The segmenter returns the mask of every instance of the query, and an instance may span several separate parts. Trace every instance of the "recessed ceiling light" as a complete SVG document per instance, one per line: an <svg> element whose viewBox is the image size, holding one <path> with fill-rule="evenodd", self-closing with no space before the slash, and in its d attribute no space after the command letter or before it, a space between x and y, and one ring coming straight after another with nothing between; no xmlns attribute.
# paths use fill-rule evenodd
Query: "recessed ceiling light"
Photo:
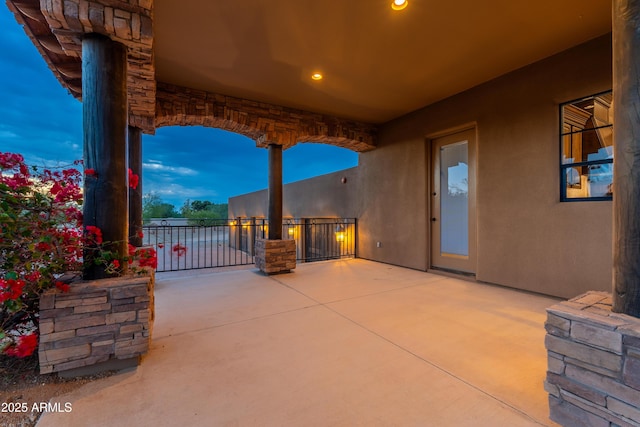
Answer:
<svg viewBox="0 0 640 427"><path fill-rule="evenodd" d="M406 8L408 4L408 0L393 0L392 4L391 5L392 9L397 11L402 10Z"/></svg>
<svg viewBox="0 0 640 427"><path fill-rule="evenodd" d="M323 76L321 73L317 72L313 74L312 73L311 78L314 80L320 80L324 77Z"/></svg>

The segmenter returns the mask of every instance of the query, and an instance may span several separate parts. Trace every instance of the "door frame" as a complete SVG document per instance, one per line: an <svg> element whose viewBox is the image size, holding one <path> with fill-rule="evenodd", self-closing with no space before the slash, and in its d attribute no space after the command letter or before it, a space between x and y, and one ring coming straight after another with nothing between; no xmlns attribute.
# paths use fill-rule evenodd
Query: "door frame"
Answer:
<svg viewBox="0 0 640 427"><path fill-rule="evenodd" d="M427 270L437 270L475 276L477 269L478 254L477 241L477 220L478 216L477 197L478 180L477 176L478 162L478 137L477 124L474 122L431 134L426 137L428 182L427 204L427 214L426 218L428 234L427 243ZM469 260L466 266L455 265L447 266L434 265L433 242L434 236L432 219L434 214L433 195L435 188L435 156L434 152L436 140L468 131L473 131L473 139L468 146L469 176L473 177L469 191Z"/></svg>

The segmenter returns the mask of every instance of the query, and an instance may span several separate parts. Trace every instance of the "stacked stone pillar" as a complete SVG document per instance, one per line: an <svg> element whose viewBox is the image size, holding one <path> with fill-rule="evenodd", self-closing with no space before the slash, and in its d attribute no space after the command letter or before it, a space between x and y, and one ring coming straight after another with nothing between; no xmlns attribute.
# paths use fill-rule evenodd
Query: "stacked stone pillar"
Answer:
<svg viewBox="0 0 640 427"><path fill-rule="evenodd" d="M154 316L154 277L151 271L150 274L136 277L106 279L73 283L69 292L63 293L56 289L51 289L40 296L40 338L39 351L40 373L62 372L64 376L86 375L106 370L137 366L140 356L148 352L150 343Z"/></svg>
<svg viewBox="0 0 640 427"><path fill-rule="evenodd" d="M545 387L549 394L550 419L564 426L640 426L640 319L628 315L611 312L611 295L601 292L590 292L586 294L550 307L546 324L547 334L545 342L548 352L548 369Z"/></svg>

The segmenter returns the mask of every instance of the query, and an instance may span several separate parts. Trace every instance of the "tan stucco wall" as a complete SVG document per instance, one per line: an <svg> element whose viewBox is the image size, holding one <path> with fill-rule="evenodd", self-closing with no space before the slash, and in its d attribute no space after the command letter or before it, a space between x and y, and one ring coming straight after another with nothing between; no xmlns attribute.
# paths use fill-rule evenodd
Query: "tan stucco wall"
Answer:
<svg viewBox="0 0 640 427"><path fill-rule="evenodd" d="M357 212L355 207L356 191L358 180L358 168L351 168L345 170L287 184L283 188L283 216L295 218L354 218ZM267 217L267 189L229 198L229 218L246 217ZM342 183L342 178L346 178L346 182Z"/></svg>
<svg viewBox="0 0 640 427"><path fill-rule="evenodd" d="M605 36L529 66L383 125L380 129L378 146L375 150L360 154L357 168L286 185L284 189L284 215L294 217L358 217L358 257L424 270L429 269L429 222L430 137L474 125L477 131L477 227L478 255L476 276L477 280L563 297L572 297L590 290L609 290L611 286L612 251L611 236L611 202L559 202L559 104L603 91L611 89L611 36ZM266 216L266 190L230 199L230 216ZM341 184L339 179L349 173L347 185Z"/></svg>
<svg viewBox="0 0 640 427"><path fill-rule="evenodd" d="M360 155L361 190L359 194L359 257L422 269L428 268L428 225L429 136L471 123L476 124L478 138L477 213L478 262L476 276L479 280L568 298L589 290L608 290L611 285L611 202L559 202L559 104L611 88L611 37L606 36L519 70L382 126L378 149ZM382 242L382 247L376 248L376 241Z"/></svg>

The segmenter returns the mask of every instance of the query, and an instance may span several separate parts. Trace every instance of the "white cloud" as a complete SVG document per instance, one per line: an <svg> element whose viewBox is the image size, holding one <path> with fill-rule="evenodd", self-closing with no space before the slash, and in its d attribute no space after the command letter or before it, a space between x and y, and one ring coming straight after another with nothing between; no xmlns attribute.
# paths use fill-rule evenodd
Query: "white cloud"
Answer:
<svg viewBox="0 0 640 427"><path fill-rule="evenodd" d="M198 175L198 172L196 170L184 167L177 167L165 165L160 161L154 160L150 160L147 162L143 163L143 170L145 169L151 171L163 173L170 173L185 176L191 176Z"/></svg>
<svg viewBox="0 0 640 427"><path fill-rule="evenodd" d="M207 200L215 198L218 194L215 190L196 187L185 186L174 183L159 185L156 183L151 183L145 188L145 192L151 192L159 195L162 199L171 203L179 207L186 199L197 200Z"/></svg>
<svg viewBox="0 0 640 427"><path fill-rule="evenodd" d="M10 131L3 130L0 130L0 139L11 139L16 138L19 136L15 133Z"/></svg>

